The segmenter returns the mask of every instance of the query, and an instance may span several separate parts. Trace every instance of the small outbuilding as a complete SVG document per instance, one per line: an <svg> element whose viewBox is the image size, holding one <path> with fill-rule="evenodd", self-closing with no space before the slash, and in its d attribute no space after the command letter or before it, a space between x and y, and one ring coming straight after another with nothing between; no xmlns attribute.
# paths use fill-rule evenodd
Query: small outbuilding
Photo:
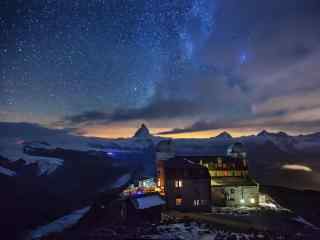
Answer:
<svg viewBox="0 0 320 240"><path fill-rule="evenodd" d="M140 194L128 196L122 203L121 212L121 216L124 221L128 224L132 225L149 224L158 224L161 220L161 215L162 209L165 204L165 202L160 195L156 193L146 194L140 195Z"/></svg>

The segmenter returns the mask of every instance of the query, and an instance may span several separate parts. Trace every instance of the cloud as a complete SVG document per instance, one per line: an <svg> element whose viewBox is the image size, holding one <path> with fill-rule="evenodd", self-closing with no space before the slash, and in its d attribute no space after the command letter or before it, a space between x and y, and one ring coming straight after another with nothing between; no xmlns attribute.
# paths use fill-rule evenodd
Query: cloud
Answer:
<svg viewBox="0 0 320 240"><path fill-rule="evenodd" d="M320 89L316 89L311 91L300 93L302 92L292 94L285 96L280 96L272 98L270 98L265 101L258 104L252 106L252 109L255 114L270 113L278 111L289 111L302 110L307 108L310 109L318 107L320 107L319 96L320 98Z"/></svg>
<svg viewBox="0 0 320 240"><path fill-rule="evenodd" d="M248 116L247 118L233 119L223 119L211 121L198 121L189 126L181 128L175 128L171 130L157 133L160 135L173 134L196 132L208 130L227 129L249 129L247 128L256 129L281 129L287 131L295 131L306 132L319 131L320 121L320 107L315 109L301 110L289 112L283 111L279 111L268 113L264 113L258 116Z"/></svg>
<svg viewBox="0 0 320 240"><path fill-rule="evenodd" d="M35 123L26 123L22 122L22 123L0 122L0 138L32 138L36 139L41 138L39 139L45 138L49 136L53 136L62 135L68 134L72 132L72 129L50 129Z"/></svg>
<svg viewBox="0 0 320 240"><path fill-rule="evenodd" d="M144 107L139 108L123 109L118 109L110 113L105 112L101 111L87 111L76 115L68 116L61 120L55 123L55 125L80 127L82 126L98 124L110 124L116 122L123 122L135 120L148 120L171 119L179 118L193 114L199 111L199 106L192 102L187 100L178 99L174 100L168 100L162 100L154 101L150 104Z"/></svg>
<svg viewBox="0 0 320 240"><path fill-rule="evenodd" d="M89 123L93 123L103 121L105 121L110 118L110 114L104 113L106 112L94 111L86 111L80 114L69 116L65 117L61 122L58 122L62 124L65 123L76 124Z"/></svg>
<svg viewBox="0 0 320 240"><path fill-rule="evenodd" d="M233 128L231 127L235 124L231 121L226 122L220 121L198 121L189 126L182 128L175 128L171 130L157 133L158 135L175 134L185 133L201 131L207 130L222 129L227 127L228 125L228 128Z"/></svg>
<svg viewBox="0 0 320 240"><path fill-rule="evenodd" d="M309 167L304 165L292 164L286 164L284 165L280 168L287 170L302 171L310 172L313 170Z"/></svg>

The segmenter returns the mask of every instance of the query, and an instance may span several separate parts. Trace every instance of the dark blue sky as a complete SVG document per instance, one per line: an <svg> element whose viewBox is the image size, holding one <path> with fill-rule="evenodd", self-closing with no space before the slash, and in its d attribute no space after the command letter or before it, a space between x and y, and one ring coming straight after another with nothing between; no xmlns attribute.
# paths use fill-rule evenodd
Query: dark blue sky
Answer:
<svg viewBox="0 0 320 240"><path fill-rule="evenodd" d="M153 1L118 0L48 1L5 1L0 2L0 121L15 122L35 122L51 127L73 128L83 133L108 136L108 129L113 129L109 136L121 135L142 121L147 122L155 131L188 132L216 129L232 129L245 132L262 128L303 132L317 130L320 120L319 39L320 5L318 0L304 1L300 0L266 1L209 0Z"/></svg>

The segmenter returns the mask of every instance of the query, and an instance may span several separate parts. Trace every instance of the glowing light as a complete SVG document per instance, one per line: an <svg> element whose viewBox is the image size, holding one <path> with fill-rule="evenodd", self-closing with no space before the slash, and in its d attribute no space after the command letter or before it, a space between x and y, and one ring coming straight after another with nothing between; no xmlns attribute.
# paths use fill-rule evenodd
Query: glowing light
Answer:
<svg viewBox="0 0 320 240"><path fill-rule="evenodd" d="M17 140L16 143L17 145L21 145L25 143L25 141L23 140Z"/></svg>
<svg viewBox="0 0 320 240"><path fill-rule="evenodd" d="M255 199L254 198L250 198L250 203L253 204L255 203Z"/></svg>
<svg viewBox="0 0 320 240"><path fill-rule="evenodd" d="M269 207L267 208L277 209L278 207L273 203L269 202L267 203L260 203L259 205L263 207Z"/></svg>
<svg viewBox="0 0 320 240"><path fill-rule="evenodd" d="M243 204L245 203L245 200L244 199L240 199L240 203Z"/></svg>
<svg viewBox="0 0 320 240"><path fill-rule="evenodd" d="M282 169L290 170L301 171L311 172L313 170L309 167L304 165L294 164L286 164L282 166Z"/></svg>
<svg viewBox="0 0 320 240"><path fill-rule="evenodd" d="M182 188L183 186L183 181L181 180L176 180L175 183L175 187L178 188Z"/></svg>
<svg viewBox="0 0 320 240"><path fill-rule="evenodd" d="M240 53L240 64L245 64L247 62L247 58L248 58L246 53L244 51L241 55Z"/></svg>

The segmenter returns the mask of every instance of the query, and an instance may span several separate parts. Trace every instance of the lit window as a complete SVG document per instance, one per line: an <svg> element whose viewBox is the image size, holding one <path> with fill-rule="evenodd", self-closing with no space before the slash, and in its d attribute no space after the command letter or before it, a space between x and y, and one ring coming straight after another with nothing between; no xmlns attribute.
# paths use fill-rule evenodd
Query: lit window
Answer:
<svg viewBox="0 0 320 240"><path fill-rule="evenodd" d="M250 203L253 204L255 203L255 198L250 198Z"/></svg>
<svg viewBox="0 0 320 240"><path fill-rule="evenodd" d="M175 183L175 187L178 188L182 188L183 186L183 181L181 180L176 180Z"/></svg>
<svg viewBox="0 0 320 240"><path fill-rule="evenodd" d="M240 199L240 203L243 204L245 203L245 200L244 199Z"/></svg>
<svg viewBox="0 0 320 240"><path fill-rule="evenodd" d="M200 200L194 200L193 203L194 206L199 206L200 204Z"/></svg>
<svg viewBox="0 0 320 240"><path fill-rule="evenodd" d="M243 160L243 164L246 168L247 164L247 163L245 159Z"/></svg>
<svg viewBox="0 0 320 240"><path fill-rule="evenodd" d="M182 204L182 199L183 198L179 197L177 198L176 199L176 206L181 206Z"/></svg>
<svg viewBox="0 0 320 240"><path fill-rule="evenodd" d="M161 186L161 182L160 178L158 178L158 181L157 184L159 188Z"/></svg>

